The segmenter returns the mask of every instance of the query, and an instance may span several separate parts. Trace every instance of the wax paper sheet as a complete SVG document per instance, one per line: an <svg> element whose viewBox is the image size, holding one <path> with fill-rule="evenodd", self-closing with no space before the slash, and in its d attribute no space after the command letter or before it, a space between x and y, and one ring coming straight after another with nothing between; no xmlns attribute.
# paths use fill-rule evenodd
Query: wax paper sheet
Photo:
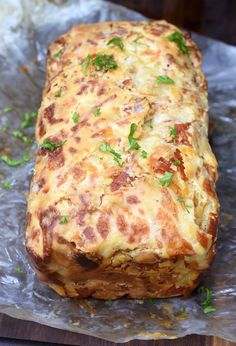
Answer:
<svg viewBox="0 0 236 346"><path fill-rule="evenodd" d="M39 107L45 75L45 57L48 44L75 23L111 20L140 20L145 17L124 8L97 0L58 1L34 0L10 0L1 2L0 19L0 154L7 153L22 161L23 152L30 151L30 161L13 168L1 162L0 185L7 181L13 185L12 189L1 186L0 195L0 312L22 319L35 321L54 327L95 336L117 342L123 342L133 339L174 338L193 333L213 335L236 341L236 221L236 154L235 150L236 134L236 48L204 37L193 35L203 52L204 62L203 67L208 79L210 107L210 136L213 149L219 161L219 179L217 188L221 204L221 220L219 229L218 250L213 266L206 274L202 283L213 290L213 304L217 311L207 315L203 313L202 304L203 297L196 293L186 300L177 298L152 301L120 300L112 302L92 300L73 300L61 298L48 287L37 280L28 260L24 245L25 199L33 169L36 144L28 145L12 135L13 131L20 128L24 112L35 111ZM33 126L24 131L32 137L34 131ZM8 106L13 106L12 110L3 109Z"/></svg>

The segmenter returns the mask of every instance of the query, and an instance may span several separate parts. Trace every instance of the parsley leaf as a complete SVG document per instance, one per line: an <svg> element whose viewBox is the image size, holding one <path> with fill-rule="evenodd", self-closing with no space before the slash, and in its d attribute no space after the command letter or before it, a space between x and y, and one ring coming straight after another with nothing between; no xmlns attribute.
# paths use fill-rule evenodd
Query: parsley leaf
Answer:
<svg viewBox="0 0 236 346"><path fill-rule="evenodd" d="M169 187L172 181L173 175L173 173L166 171L164 175L159 180L160 185L163 186Z"/></svg>
<svg viewBox="0 0 236 346"><path fill-rule="evenodd" d="M157 84L175 84L174 80L170 79L168 76L164 75L159 75L156 79Z"/></svg>
<svg viewBox="0 0 236 346"><path fill-rule="evenodd" d="M27 152L26 151L23 155L23 160L24 162L28 162L30 159L30 154Z"/></svg>
<svg viewBox="0 0 236 346"><path fill-rule="evenodd" d="M15 273L23 273L23 269L19 267L17 267L15 271L17 272Z"/></svg>
<svg viewBox="0 0 236 346"><path fill-rule="evenodd" d="M168 36L168 40L171 42L175 42L178 46L180 50L184 53L189 55L189 50L186 45L182 34L180 32L176 31L174 33Z"/></svg>
<svg viewBox="0 0 236 346"><path fill-rule="evenodd" d="M179 202L184 202L185 199L181 197L179 197L175 200Z"/></svg>
<svg viewBox="0 0 236 346"><path fill-rule="evenodd" d="M108 152L110 153L119 159L121 159L121 154L117 152L113 149L111 147L109 144L103 142L101 145L100 143L99 150L103 152Z"/></svg>
<svg viewBox="0 0 236 346"><path fill-rule="evenodd" d="M180 307L179 310L179 312L183 313L184 311L185 313L185 308L184 307Z"/></svg>
<svg viewBox="0 0 236 346"><path fill-rule="evenodd" d="M7 181L6 181L2 183L2 187L9 190L13 188L13 186L11 182Z"/></svg>
<svg viewBox="0 0 236 346"><path fill-rule="evenodd" d="M214 306L209 305L203 308L203 312L206 314L213 312L217 311L216 310L216 308L212 307Z"/></svg>
<svg viewBox="0 0 236 346"><path fill-rule="evenodd" d="M62 224L67 224L69 221L69 216L68 215L65 215L61 216L59 223Z"/></svg>
<svg viewBox="0 0 236 346"><path fill-rule="evenodd" d="M141 147L140 146L137 142L133 137L134 134L138 126L137 124L133 123L132 123L130 127L130 132L128 136L128 139L130 146L129 150L137 150Z"/></svg>
<svg viewBox="0 0 236 346"><path fill-rule="evenodd" d="M77 123L79 120L79 114L77 112L73 112L72 115L72 119L74 123Z"/></svg>
<svg viewBox="0 0 236 346"><path fill-rule="evenodd" d="M64 52L65 48L64 47L62 48L61 49L57 51L52 54L52 58L56 58L62 54Z"/></svg>
<svg viewBox="0 0 236 346"><path fill-rule="evenodd" d="M146 159L148 154L147 153L145 150L142 150L141 155L142 158Z"/></svg>
<svg viewBox="0 0 236 346"><path fill-rule="evenodd" d="M24 117L22 122L21 124L21 128L25 128L24 129L31 127L34 123L37 117L37 112L33 111L34 112L26 112L24 113Z"/></svg>
<svg viewBox="0 0 236 346"><path fill-rule="evenodd" d="M9 125L5 124L7 125L3 125L2 130L3 132L7 132L9 129Z"/></svg>
<svg viewBox="0 0 236 346"><path fill-rule="evenodd" d="M97 117L101 115L101 108L96 108L98 109L95 109L93 113L95 117Z"/></svg>
<svg viewBox="0 0 236 346"><path fill-rule="evenodd" d="M193 207L190 205L185 205L185 207L188 213L190 213L189 209Z"/></svg>
<svg viewBox="0 0 236 346"><path fill-rule="evenodd" d="M81 64L83 73L85 73L87 69L91 59L91 55L89 53L86 58Z"/></svg>
<svg viewBox="0 0 236 346"><path fill-rule="evenodd" d="M67 140L63 141L60 141L62 142L56 143L51 141L47 138L48 139L45 139L40 147L42 148L40 149L46 149L52 151L53 151L62 146L66 141Z"/></svg>
<svg viewBox="0 0 236 346"><path fill-rule="evenodd" d="M32 144L33 140L32 138L26 135L21 131L20 130L16 130L12 132L12 135L17 138L21 139L25 144Z"/></svg>
<svg viewBox="0 0 236 346"><path fill-rule="evenodd" d="M175 166L180 166L181 165L181 161L177 159L172 162Z"/></svg>
<svg viewBox="0 0 236 346"><path fill-rule="evenodd" d="M118 47L122 50L124 50L124 45L122 41L119 37L115 37L113 38L107 42L107 45L112 45L110 44L115 45Z"/></svg>
<svg viewBox="0 0 236 346"><path fill-rule="evenodd" d="M1 161L2 161L6 164L11 167L16 167L20 165L21 165L22 161L20 160L11 159L8 155L2 155L1 157Z"/></svg>
<svg viewBox="0 0 236 346"><path fill-rule="evenodd" d="M105 72L109 71L118 67L117 63L115 61L112 56L113 55L107 55L102 53L98 53L96 57L92 59L91 63L95 68L98 71L102 70Z"/></svg>
<svg viewBox="0 0 236 346"><path fill-rule="evenodd" d="M170 126L168 127L169 129L169 136L173 137L173 142L176 143L176 140L177 132L176 128Z"/></svg>
<svg viewBox="0 0 236 346"><path fill-rule="evenodd" d="M5 107L3 110L4 114L5 113L11 112L15 109L11 106L7 106L9 107Z"/></svg>
<svg viewBox="0 0 236 346"><path fill-rule="evenodd" d="M23 132L19 130L16 130L12 132L12 135L17 138L22 138L23 134Z"/></svg>
<svg viewBox="0 0 236 346"><path fill-rule="evenodd" d="M114 160L121 168L124 164L124 162L120 161L121 159L121 154L117 152L113 149L112 149L110 145L106 143L102 143L101 145L100 143L99 150L103 152L107 152L111 153L114 157Z"/></svg>
<svg viewBox="0 0 236 346"><path fill-rule="evenodd" d="M208 313L210 313L216 311L216 309L211 305L210 304L212 301L212 290L206 287L202 286L201 286L197 289L197 293L205 293L206 295L204 300L202 304L203 306L203 312L207 314Z"/></svg>
<svg viewBox="0 0 236 346"><path fill-rule="evenodd" d="M154 298L148 298L147 300L149 304L153 304L151 305L156 304L154 303L158 300Z"/></svg>
<svg viewBox="0 0 236 346"><path fill-rule="evenodd" d="M190 213L189 209L193 207L194 206L190 205L185 204L184 206L185 206L187 212ZM176 201L184 203L185 199L181 197L178 197L176 200Z"/></svg>

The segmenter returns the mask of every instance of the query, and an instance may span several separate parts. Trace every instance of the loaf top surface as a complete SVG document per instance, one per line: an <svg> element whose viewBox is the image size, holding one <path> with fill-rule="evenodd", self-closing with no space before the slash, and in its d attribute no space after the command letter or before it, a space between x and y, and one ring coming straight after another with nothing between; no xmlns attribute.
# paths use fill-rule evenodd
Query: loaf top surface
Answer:
<svg viewBox="0 0 236 346"><path fill-rule="evenodd" d="M218 203L215 191L215 181L217 177L217 164L208 142L207 91L205 78L201 70L201 54L189 36L180 32L176 27L164 21L149 22L110 22L75 26L51 45L48 52L46 84L36 126L36 135L39 146L46 142L57 143L59 147L40 149L37 156L35 170L28 201L27 226L26 234L27 244L39 257L44 258L62 241L82 252L99 255L108 258L118 251L137 253L151 252L166 258L178 255L191 256L203 268L207 266L207 254L214 241L218 214Z"/></svg>

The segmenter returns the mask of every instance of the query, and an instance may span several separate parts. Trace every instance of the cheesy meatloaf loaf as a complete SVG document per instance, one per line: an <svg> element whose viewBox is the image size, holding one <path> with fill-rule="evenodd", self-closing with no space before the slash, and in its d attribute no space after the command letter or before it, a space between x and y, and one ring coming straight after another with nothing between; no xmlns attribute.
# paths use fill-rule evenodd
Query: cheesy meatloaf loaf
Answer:
<svg viewBox="0 0 236 346"><path fill-rule="evenodd" d="M109 22L75 26L51 45L48 51L46 84L36 126L36 135L39 146L28 202L26 234L26 246L32 263L39 277L62 296L112 299L125 296L133 298L187 296L199 283L200 275L209 265L214 257L219 206L215 190L215 183L217 176L217 163L208 142L207 91L206 81L201 69L201 55L196 45L186 33L182 33L174 26L164 21L148 22Z"/></svg>

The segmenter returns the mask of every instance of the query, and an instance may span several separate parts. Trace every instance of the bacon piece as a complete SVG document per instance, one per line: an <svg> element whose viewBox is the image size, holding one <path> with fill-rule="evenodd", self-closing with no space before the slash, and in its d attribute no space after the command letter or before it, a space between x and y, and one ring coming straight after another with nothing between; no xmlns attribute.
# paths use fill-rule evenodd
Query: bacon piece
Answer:
<svg viewBox="0 0 236 346"><path fill-rule="evenodd" d="M126 199L127 203L132 204L136 204L140 203L140 201L137 196L133 195L130 195L129 197L128 195Z"/></svg>
<svg viewBox="0 0 236 346"><path fill-rule="evenodd" d="M122 233L126 234L128 230L128 225L126 221L124 216L122 214L118 214L117 218L116 219L116 223L119 231Z"/></svg>
<svg viewBox="0 0 236 346"><path fill-rule="evenodd" d="M111 191L113 192L119 190L121 186L125 186L127 185L135 179L131 177L124 171L120 172L117 172L119 173L113 176L113 180L111 184Z"/></svg>
<svg viewBox="0 0 236 346"><path fill-rule="evenodd" d="M177 167L177 171L179 171L181 176L184 181L188 180L188 179L185 173L185 167L183 161L183 159L181 153L179 149L176 149L175 153L174 154L174 160L178 160L180 161L180 165L175 166Z"/></svg>
<svg viewBox="0 0 236 346"><path fill-rule="evenodd" d="M107 236L109 232L109 220L108 215L102 214L99 218L97 224L97 229L102 238L105 239Z"/></svg>
<svg viewBox="0 0 236 346"><path fill-rule="evenodd" d="M50 124L53 124L58 123L63 121L63 119L57 119L54 117L55 109L55 103L52 103L52 104L45 108L43 112L43 117L47 119Z"/></svg>
<svg viewBox="0 0 236 346"><path fill-rule="evenodd" d="M148 235L150 229L148 224L145 222L141 220L140 219L138 223L132 223L131 226L132 233L130 234L129 235L128 241L131 243L139 242Z"/></svg>
<svg viewBox="0 0 236 346"><path fill-rule="evenodd" d="M174 172L172 168L171 167L172 162L169 160L164 159L166 158L160 157L157 159L155 152L153 155L152 154L149 161L151 166L154 171L154 172L158 173L163 174L167 171L172 173Z"/></svg>
<svg viewBox="0 0 236 346"><path fill-rule="evenodd" d="M46 134L46 130L44 122L42 116L41 116L39 120L38 126L39 130L39 136L41 137L45 135Z"/></svg>
<svg viewBox="0 0 236 346"><path fill-rule="evenodd" d="M174 139L176 139L175 140L177 144L181 144L190 145L189 139L188 138L190 134L189 134L188 130L191 125L191 123L190 122L186 122L188 123L176 124L174 126L176 130L176 138L171 138L170 142L174 142Z"/></svg>
<svg viewBox="0 0 236 346"><path fill-rule="evenodd" d="M49 170L56 170L63 166L64 166L65 160L62 147L60 147L52 151L45 149L41 149L39 155L46 156L47 154L48 158L48 166Z"/></svg>
<svg viewBox="0 0 236 346"><path fill-rule="evenodd" d="M90 242L95 243L97 239L94 231L93 227L87 226L89 227L84 228L83 233L86 239L87 238Z"/></svg>

